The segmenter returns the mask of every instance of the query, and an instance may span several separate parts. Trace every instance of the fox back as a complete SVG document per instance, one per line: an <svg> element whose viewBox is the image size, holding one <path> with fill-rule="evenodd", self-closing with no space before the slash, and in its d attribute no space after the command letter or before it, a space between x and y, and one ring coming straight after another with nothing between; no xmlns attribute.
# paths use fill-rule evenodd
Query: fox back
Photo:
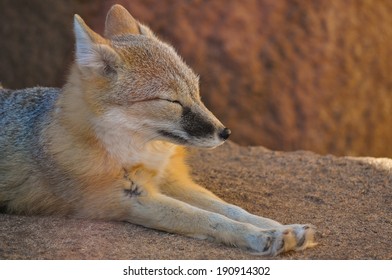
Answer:
<svg viewBox="0 0 392 280"><path fill-rule="evenodd" d="M49 124L51 112L58 97L59 89L51 88L34 88L16 91L0 89L0 197L0 209L7 209L8 204L18 198L23 197L23 200L27 200L32 191L23 187L33 184L40 171L40 163L43 158L45 148L41 144L40 136L42 131Z"/></svg>

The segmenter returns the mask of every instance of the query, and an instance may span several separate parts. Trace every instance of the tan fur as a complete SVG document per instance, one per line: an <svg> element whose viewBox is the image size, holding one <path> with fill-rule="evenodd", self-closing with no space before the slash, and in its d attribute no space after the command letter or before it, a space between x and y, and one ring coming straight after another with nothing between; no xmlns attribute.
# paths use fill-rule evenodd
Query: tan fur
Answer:
<svg viewBox="0 0 392 280"><path fill-rule="evenodd" d="M26 158L19 169L10 168L12 161L0 164L0 173L9 183L0 185L0 203L4 204L9 212L36 214L56 214L87 218L126 221L153 228L200 238L206 238L250 249L260 254L273 255L286 251L303 249L313 245L313 229L306 225L282 225L277 222L250 214L239 207L228 204L207 190L192 181L189 170L184 161L186 152L184 146L215 147L223 143L230 133L200 101L197 76L178 56L170 46L158 40L147 27L140 24L121 6L115 4L109 12L106 23L105 38L92 31L79 16L75 16L76 58L67 83L58 95L55 103L49 112L43 112L39 134L39 143L33 142L31 148L40 150L36 166L27 160L35 151L25 151ZM16 133L8 133L4 139L8 139ZM25 181L17 180L24 175Z"/></svg>

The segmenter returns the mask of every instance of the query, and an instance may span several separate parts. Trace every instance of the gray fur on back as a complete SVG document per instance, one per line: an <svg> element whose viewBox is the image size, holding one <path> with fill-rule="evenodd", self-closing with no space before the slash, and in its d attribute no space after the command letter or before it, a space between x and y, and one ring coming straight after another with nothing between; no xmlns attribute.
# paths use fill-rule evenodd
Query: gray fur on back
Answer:
<svg viewBox="0 0 392 280"><path fill-rule="evenodd" d="M49 121L49 117L61 90L57 88L49 88L37 87L28 89L16 90L0 89L0 169L10 165L15 165L18 159L25 161L34 161L33 156L34 152L38 147L41 128L45 126Z"/></svg>

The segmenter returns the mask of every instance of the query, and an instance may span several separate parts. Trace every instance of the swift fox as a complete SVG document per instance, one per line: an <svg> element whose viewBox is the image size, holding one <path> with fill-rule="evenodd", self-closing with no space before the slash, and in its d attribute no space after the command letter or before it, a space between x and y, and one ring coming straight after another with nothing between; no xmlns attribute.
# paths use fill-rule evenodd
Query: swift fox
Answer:
<svg viewBox="0 0 392 280"><path fill-rule="evenodd" d="M214 148L224 143L231 133L203 104L199 96L198 77L176 53L171 46L159 40L149 28L137 21L121 5L114 5L107 14L104 36L99 35L90 29L78 15L73 18L76 43L75 60L64 88L33 88L18 90L0 89L0 207L9 213L55 215L63 215L84 218L126 221L147 227L204 239L208 239L248 249L263 255L274 255L291 250L300 250L314 245L314 229L309 225L284 225L269 219L253 215L238 207L227 203L193 181L184 160L186 146L206 148Z"/></svg>

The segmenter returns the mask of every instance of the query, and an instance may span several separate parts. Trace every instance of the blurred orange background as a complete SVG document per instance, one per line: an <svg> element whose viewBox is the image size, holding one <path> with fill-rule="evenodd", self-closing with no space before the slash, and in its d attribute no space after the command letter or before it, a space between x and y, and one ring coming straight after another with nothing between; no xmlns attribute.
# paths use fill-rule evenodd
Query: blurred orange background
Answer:
<svg viewBox="0 0 392 280"><path fill-rule="evenodd" d="M172 44L201 78L201 95L207 106L233 131L232 140L243 145L262 145L270 149L287 151L302 149L324 154L376 156L392 157L392 16L392 1L348 0L337 1L253 0L189 0L126 0L109 1L98 0L42 1L1 0L0 7L0 80L5 88L18 88L36 86L62 86L66 79L66 74L73 57L72 15L79 13L94 30L102 32L106 13L112 4L119 3L125 6L135 18L150 26L160 38Z"/></svg>

